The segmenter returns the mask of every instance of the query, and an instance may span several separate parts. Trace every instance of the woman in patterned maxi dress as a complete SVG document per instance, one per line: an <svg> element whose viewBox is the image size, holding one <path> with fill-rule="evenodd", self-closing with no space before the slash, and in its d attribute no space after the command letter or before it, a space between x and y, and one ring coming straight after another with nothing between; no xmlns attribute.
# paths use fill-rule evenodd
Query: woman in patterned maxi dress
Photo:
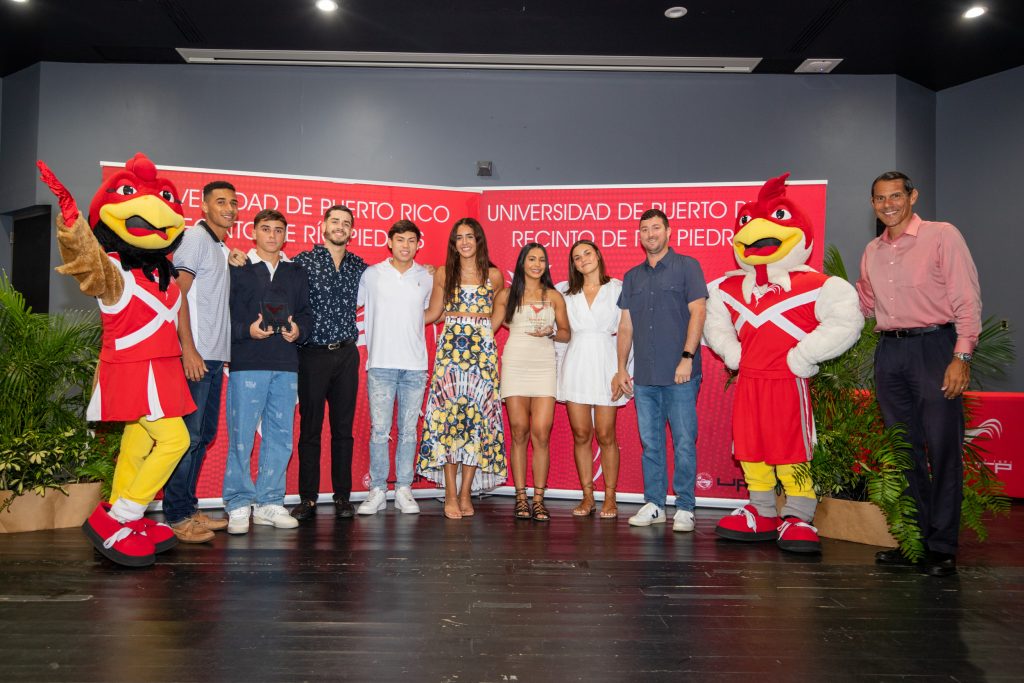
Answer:
<svg viewBox="0 0 1024 683"><path fill-rule="evenodd" d="M453 519L474 515L471 493L493 489L507 480L507 468L497 365L497 352L490 319L495 294L505 287L501 272L489 262L485 235L479 222L471 217L456 221L449 236L446 264L434 274L434 290L424 319L429 323L444 315L444 328L438 341L424 417L423 432L416 467L420 475L446 487L444 516Z"/></svg>

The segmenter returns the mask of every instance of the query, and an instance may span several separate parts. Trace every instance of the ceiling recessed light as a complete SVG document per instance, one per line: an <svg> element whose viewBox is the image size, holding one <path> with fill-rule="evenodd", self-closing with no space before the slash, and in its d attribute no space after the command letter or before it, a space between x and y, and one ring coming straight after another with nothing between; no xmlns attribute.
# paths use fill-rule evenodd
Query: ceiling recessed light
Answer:
<svg viewBox="0 0 1024 683"><path fill-rule="evenodd" d="M677 19L683 17L687 12L687 8L680 6L675 6L669 8L665 10L664 14L667 18L672 19Z"/></svg>
<svg viewBox="0 0 1024 683"><path fill-rule="evenodd" d="M843 60L840 58L814 58L807 59L799 66L795 69L795 73L829 73Z"/></svg>
<svg viewBox="0 0 1024 683"><path fill-rule="evenodd" d="M12 0L13 2L20 3L27 3L28 0Z"/></svg>
<svg viewBox="0 0 1024 683"><path fill-rule="evenodd" d="M338 9L338 3L334 0L317 0L315 6L320 10L324 12L332 12Z"/></svg>
<svg viewBox="0 0 1024 683"><path fill-rule="evenodd" d="M973 6L964 12L963 17L967 19L973 19L981 16L987 12L987 8L980 6Z"/></svg>

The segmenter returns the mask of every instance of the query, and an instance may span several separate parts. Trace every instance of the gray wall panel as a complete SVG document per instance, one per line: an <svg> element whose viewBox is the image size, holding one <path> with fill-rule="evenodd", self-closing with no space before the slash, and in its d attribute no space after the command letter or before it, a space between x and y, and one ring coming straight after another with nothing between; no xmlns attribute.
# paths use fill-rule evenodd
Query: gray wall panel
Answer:
<svg viewBox="0 0 1024 683"><path fill-rule="evenodd" d="M1021 164L1024 160L1024 66L939 92L937 110L936 218L954 223L965 236L978 267L985 315L993 315L1010 320L1016 331L1015 337L1018 353L1024 353L1024 301L1017 286L1005 286L1010 274L1022 270L1017 260L1024 249L1024 234L1021 227L1022 210L1016 205L1024 180ZM1018 361L1008 381L994 385L994 389L1024 391L1024 363Z"/></svg>
<svg viewBox="0 0 1024 683"><path fill-rule="evenodd" d="M11 254L10 235L12 228L12 221L10 217L0 214L0 270L9 273L11 266ZM0 77L0 188L5 187L7 179L2 170L3 154L3 138L2 134L3 108L3 79Z"/></svg>

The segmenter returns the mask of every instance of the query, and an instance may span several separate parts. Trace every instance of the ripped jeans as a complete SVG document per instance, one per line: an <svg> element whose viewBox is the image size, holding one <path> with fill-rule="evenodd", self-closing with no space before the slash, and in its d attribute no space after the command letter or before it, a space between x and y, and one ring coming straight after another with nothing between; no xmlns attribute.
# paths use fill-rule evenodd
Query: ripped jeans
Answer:
<svg viewBox="0 0 1024 683"><path fill-rule="evenodd" d="M228 447L223 486L224 507L227 512L251 505L282 504L284 499L286 470L293 450L293 431L297 401L297 372L244 370L229 373L226 402ZM254 484L251 473L251 459L258 424L261 432L258 473Z"/></svg>
<svg viewBox="0 0 1024 683"><path fill-rule="evenodd" d="M396 398L398 405L398 437L395 455L396 488L412 484L418 434L417 426L424 400L427 372L422 371L382 368L372 368L367 371L367 389L372 425L370 443L370 488L379 488L386 491L388 475L390 471L389 443Z"/></svg>

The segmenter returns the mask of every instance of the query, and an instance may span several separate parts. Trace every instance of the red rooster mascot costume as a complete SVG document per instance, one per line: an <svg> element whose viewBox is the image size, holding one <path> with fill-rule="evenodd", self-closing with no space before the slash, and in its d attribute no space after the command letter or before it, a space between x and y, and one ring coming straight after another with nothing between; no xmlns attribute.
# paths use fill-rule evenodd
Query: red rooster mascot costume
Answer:
<svg viewBox="0 0 1024 683"><path fill-rule="evenodd" d="M786 174L765 182L756 201L743 206L739 212L733 246L739 269L710 284L704 342L733 370L738 370L733 422L733 454L741 463L751 502L722 519L715 530L720 537L742 541L775 541L783 551L820 553L820 542L812 523L817 501L807 466L816 440L808 383L822 361L841 355L856 342L864 325L855 289L843 279L824 275L805 265L812 252L814 233L809 219L785 194ZM776 511L775 482L781 482L787 498L780 517Z"/></svg>
<svg viewBox="0 0 1024 683"><path fill-rule="evenodd" d="M72 196L42 161L38 163L43 179L58 198L62 212L57 216L58 242L64 264L56 269L77 279L82 292L97 299L104 331L94 389L87 411L87 419L126 422L114 476L110 503L99 504L82 528L100 554L121 565L139 567L153 564L156 553L175 547L176 539L169 527L145 519L144 512L173 470L190 442L182 417L195 409L183 373L176 317L181 301L169 255L180 242L185 227L179 194L171 182L159 176L154 163L138 153L97 190L90 204L88 222L79 212Z"/></svg>

